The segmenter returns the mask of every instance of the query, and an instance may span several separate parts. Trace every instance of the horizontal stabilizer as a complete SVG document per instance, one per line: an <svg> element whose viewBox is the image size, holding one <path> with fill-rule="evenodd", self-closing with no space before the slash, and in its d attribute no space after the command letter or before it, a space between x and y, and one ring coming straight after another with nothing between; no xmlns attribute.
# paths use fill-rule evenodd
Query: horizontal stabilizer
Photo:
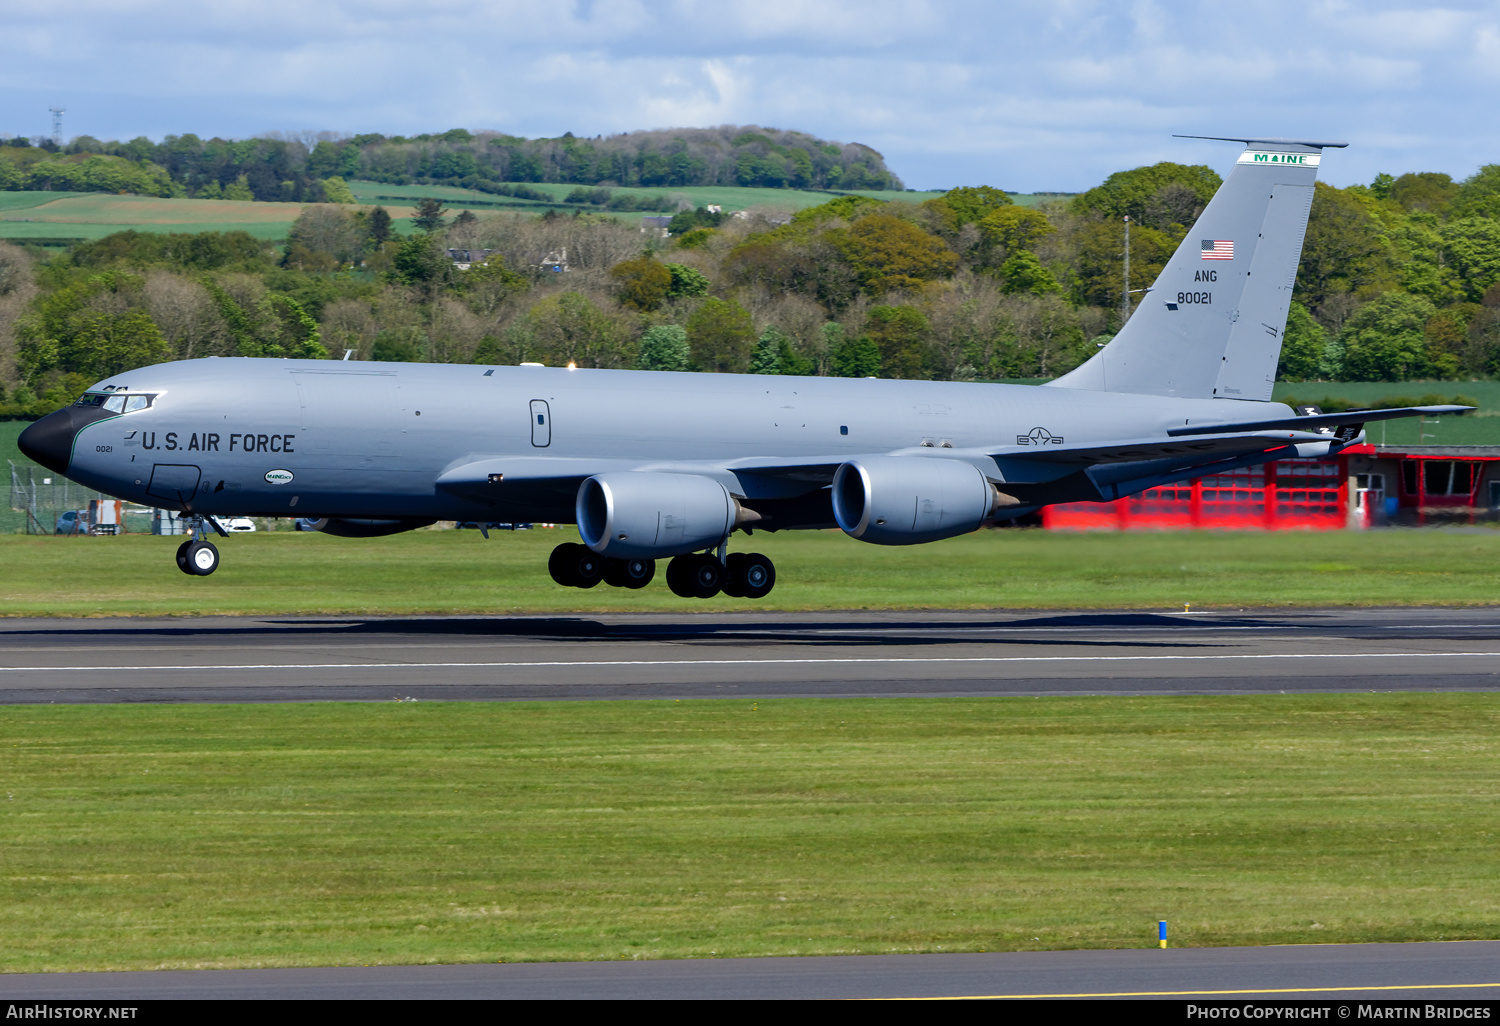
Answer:
<svg viewBox="0 0 1500 1026"><path fill-rule="evenodd" d="M1180 134L1174 134L1173 138L1181 138L1244 143L1248 146L1265 145L1296 146L1318 148L1346 148L1349 144L1345 141L1302 140L1278 137L1216 137Z"/></svg>
<svg viewBox="0 0 1500 1026"><path fill-rule="evenodd" d="M1301 431L1315 431L1321 427L1333 427L1420 416L1461 414L1472 410L1476 407L1453 405L1433 405L1416 407L1373 410L1353 410L1337 413L1246 422L1192 426L1170 429L1167 434L1174 437L1245 431L1260 431L1286 429Z"/></svg>

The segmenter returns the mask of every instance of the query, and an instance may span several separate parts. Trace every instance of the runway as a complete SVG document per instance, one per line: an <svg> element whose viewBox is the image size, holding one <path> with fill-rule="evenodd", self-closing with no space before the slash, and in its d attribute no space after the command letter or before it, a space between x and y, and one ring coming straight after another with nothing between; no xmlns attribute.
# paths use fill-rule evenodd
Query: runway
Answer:
<svg viewBox="0 0 1500 1026"><path fill-rule="evenodd" d="M1178 695L1494 690L1500 686L1500 609L1356 609L1190 613L886 612L403 618L323 617L41 620L0 620L0 703L233 702L443 700L539 700L897 696ZM932 998L974 996L1151 996L1184 1000L1446 1000L1490 1002L1500 995L1500 941L1456 943L623 962L0 975L0 997L16 1000L137 1000L169 998Z"/></svg>
<svg viewBox="0 0 1500 1026"><path fill-rule="evenodd" d="M1191 613L857 612L831 614L742 613L408 618L321 617L43 620L0 620L0 703L231 702L442 700L562 700L635 698L1223 694L1298 692L1494 690L1500 683L1500 609L1357 609Z"/></svg>
<svg viewBox="0 0 1500 1026"><path fill-rule="evenodd" d="M1343 1018L1336 1010L1344 1002L1443 1000L1471 1005L1491 1005L1500 994L1500 940L1442 943L1343 945L827 957L452 965L69 974L0 974L0 1000L122 1001L176 999L694 999L1049 998L1070 997L1171 999L1207 1003L1250 1000L1260 1006L1315 999L1331 1005L1330 1019Z"/></svg>

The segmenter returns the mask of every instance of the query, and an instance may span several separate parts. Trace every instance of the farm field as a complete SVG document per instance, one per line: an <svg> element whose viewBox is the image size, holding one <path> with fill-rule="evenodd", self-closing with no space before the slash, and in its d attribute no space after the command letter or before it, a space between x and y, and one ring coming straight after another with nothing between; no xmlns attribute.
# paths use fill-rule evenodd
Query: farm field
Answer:
<svg viewBox="0 0 1500 1026"><path fill-rule="evenodd" d="M423 185L400 186L364 181L351 181L350 188L362 204L387 203L410 199L438 198L459 209L471 202L476 209L533 209L538 212L553 208L561 210L594 209L582 204L564 204L563 199L577 186L552 183L525 183L527 187L551 195L555 202L551 204L486 193L463 188ZM639 188L610 188L613 194L637 195L652 199L661 196L685 198L696 207L717 204L729 210L766 206L802 209L828 202L839 194L828 192L724 186ZM912 192L898 191L859 191L850 194L885 200L917 203L943 195L941 191ZM1061 194L1013 194L1012 198L1017 205L1032 206L1040 202L1065 197ZM616 217L644 216L641 212L619 212Z"/></svg>
<svg viewBox="0 0 1500 1026"><path fill-rule="evenodd" d="M6 865L0 880L0 972L978 951L1155 946L1155 921L1169 920L1175 946L1479 939L1499 937L1500 863L1492 856L1500 819L1500 695L1392 693L1332 696L781 700L243 705L9 706L0 725Z"/></svg>
<svg viewBox="0 0 1500 1026"><path fill-rule="evenodd" d="M31 208L56 200L85 195L89 194L60 191L0 191L0 220L9 212Z"/></svg>
<svg viewBox="0 0 1500 1026"><path fill-rule="evenodd" d="M0 194L0 204L9 199L11 205L0 205L0 237L21 240L37 238L97 239L124 229L153 230L175 233L243 230L259 238L280 239L301 211L303 204L158 198L103 194L24 192ZM412 212L406 207L392 207L391 213L403 222Z"/></svg>
<svg viewBox="0 0 1500 1026"><path fill-rule="evenodd" d="M682 196L695 206L718 204L726 209L745 209L756 206L782 206L799 209L828 202L837 195L829 192L723 186L696 187L611 187L610 193L649 198ZM433 197L461 206L467 200L481 205L524 206L545 209L548 204L461 188L426 185L399 186L365 181L351 181L349 186L361 203L387 202L389 197L414 198ZM547 183L524 183L526 187L552 196L558 209L590 208L583 204L563 204L564 198L578 186L569 184ZM886 200L901 200L917 202L943 194L939 192L874 191L854 193Z"/></svg>
<svg viewBox="0 0 1500 1026"><path fill-rule="evenodd" d="M276 529L216 540L224 562L211 578L187 577L177 570L172 554L182 539L141 534L105 538L0 535L0 564L6 568L6 587L0 591L0 616L254 615L325 614L394 615L660 611L691 614L737 610L948 609L1112 609L1159 610L1294 607L1500 604L1500 529L1395 529L1364 532L1249 532L1077 533L1039 530L986 530L929 545L887 548L858 542L835 530L735 536L733 549L764 551L778 566L774 593L759 602L722 596L704 602L679 599L666 588L663 563L645 590L561 588L549 579L545 562L554 545L579 538L573 527L492 533L487 541L474 530L422 530L384 538L348 539L292 530L285 520Z"/></svg>
<svg viewBox="0 0 1500 1026"><path fill-rule="evenodd" d="M0 193L0 239L45 240L50 244L96 239L127 229L183 233L242 230L260 239L282 239L302 208L302 204L158 198L106 194L25 191ZM383 204L396 219L396 229L406 233L415 199L438 198L454 209L540 213L550 209L566 211L598 209L561 202L574 186L542 183L528 186L556 197L553 203L523 200L465 189L434 186L403 186L357 181L349 183L361 205ZM678 189L617 188L612 192L650 197L680 195L695 205L719 204L730 210L766 205L800 209L830 201L832 193L729 187L693 187ZM938 192L886 192L858 192L876 198L916 202L942 194ZM610 212L612 216L628 219L644 216L639 212ZM1015 196L1016 203L1032 205L1038 196Z"/></svg>

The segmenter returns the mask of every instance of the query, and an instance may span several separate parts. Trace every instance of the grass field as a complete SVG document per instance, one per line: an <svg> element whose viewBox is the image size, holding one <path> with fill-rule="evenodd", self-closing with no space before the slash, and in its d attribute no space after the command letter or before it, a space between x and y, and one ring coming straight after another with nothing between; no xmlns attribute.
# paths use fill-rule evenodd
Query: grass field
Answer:
<svg viewBox="0 0 1500 1026"><path fill-rule="evenodd" d="M1317 403L1326 397L1339 398L1366 404L1393 397L1405 397L1419 401L1427 394L1441 395L1446 403L1461 394L1479 403L1477 412L1459 417L1433 418L1424 422L1414 419L1377 423L1367 426L1368 441L1378 445L1500 445L1500 381L1442 381L1323 383L1277 383L1272 395L1278 402L1293 398L1301 402Z"/></svg>
<svg viewBox="0 0 1500 1026"><path fill-rule="evenodd" d="M130 228L182 233L243 230L257 237L272 239L284 237L287 229L303 208L299 204L171 199L120 195L31 192L27 193L0 193L0 199L11 199L10 204L0 207L0 237L15 239L74 237L92 239ZM38 201L26 203L27 197Z"/></svg>
<svg viewBox="0 0 1500 1026"><path fill-rule="evenodd" d="M700 187L611 187L612 194L651 198L681 196L696 206L718 204L727 209L745 209L758 206L782 206L799 209L825 203L836 197L834 193L788 189L770 189L727 186L704 186ZM361 203L390 202L384 197L419 198L439 198L454 206L463 206L466 200L483 205L510 204L547 208L541 201L528 201L462 188L425 185L398 186L364 181L349 182L352 191ZM553 183L526 183L526 187L552 196L558 208L570 211L582 205L563 205L563 199L578 186ZM888 200L916 202L942 195L938 192L861 191L853 194Z"/></svg>
<svg viewBox="0 0 1500 1026"><path fill-rule="evenodd" d="M695 206L720 205L728 210L765 206L784 206L798 210L828 202L842 193L788 189L769 189L728 186L705 186L701 187L614 187L610 192L650 198L681 195ZM528 201L462 188L425 185L400 186L364 181L352 181L348 185L362 204L390 202L389 196L404 199L437 198L460 208L468 201L480 207L495 205L547 209L549 205L538 201ZM942 191L910 192L885 190L848 193L888 201L917 203L943 195ZM528 187L550 195L557 209L573 210L576 206L563 204L563 199L576 187L568 184L544 183L526 183ZM1012 200L1018 205L1033 206L1041 202L1067 197L1062 194L1012 194Z"/></svg>
<svg viewBox="0 0 1500 1026"><path fill-rule="evenodd" d="M259 238L281 239L303 208L303 204L158 198L120 195L41 192L0 193L0 238L16 239L73 237L93 239L131 228L179 233L243 230ZM387 208L400 220L410 216L411 209L399 205Z"/></svg>
<svg viewBox="0 0 1500 1026"><path fill-rule="evenodd" d="M0 971L788 955L1155 946L1155 921L1168 919L1176 946L1434 940L1499 937L1500 695L1369 695L1198 698L932 699L220 706L9 706L0 720L0 815L7 840L0 878Z"/></svg>
<svg viewBox="0 0 1500 1026"><path fill-rule="evenodd" d="M0 216L13 211L29 209L61 199L88 195L89 194L60 191L0 191Z"/></svg>
<svg viewBox="0 0 1500 1026"><path fill-rule="evenodd" d="M282 239L302 208L302 204L158 198L89 193L22 191L0 193L0 240L91 240L129 229L184 233L242 230L260 239ZM542 183L528 186L553 196L556 202L526 201L467 189L436 186L400 186L354 180L350 186L361 205L382 204L394 215L398 231L410 231L411 204L401 202L428 197L440 198L454 210L470 206L477 211L541 213L551 208L567 212L594 207L563 204L573 185ZM651 197L682 195L695 205L720 204L729 210L757 206L780 206L800 209L830 201L833 193L732 187L690 187L686 188L620 188L613 192ZM856 194L887 200L917 202L942 194L938 192L861 191ZM1019 195L1012 197L1020 205L1032 205L1050 196ZM617 212L612 215L626 220L644 216L637 212Z"/></svg>
<svg viewBox="0 0 1500 1026"><path fill-rule="evenodd" d="M158 198L84 193L25 191L0 193L0 239L95 239L126 229L190 232L243 230L258 238L281 239L300 212L302 204ZM386 205L402 230L408 230L412 204L401 201L436 196L456 210L470 204L479 212L513 210L534 213L556 208L570 213L579 207L561 202L574 186L551 184L530 186L555 197L555 203L532 202L465 189L430 186L400 186L358 181L349 184L361 203ZM681 194L697 205L716 203L735 209L765 205L801 208L826 202L834 197L827 193L761 189L707 187L679 189L619 189L613 191L651 197ZM879 198L918 201L941 193L861 192ZM622 211L614 216L630 220L644 215Z"/></svg>
<svg viewBox="0 0 1500 1026"><path fill-rule="evenodd" d="M843 609L1129 608L1154 609L1316 606L1500 605L1500 530L1246 533L1191 532L1086 534L1035 530L988 530L931 545L891 548L861 544L834 530L735 537L734 549L763 551L777 563L779 583L766 600L683 600L668 592L661 564L655 581L641 592L599 586L587 591L557 587L544 568L552 545L578 537L573 528L493 533L487 542L474 531L421 531L381 539L343 539L282 529L219 541L222 567L209 579L184 576L172 556L181 539L141 535L107 538L0 535L0 565L6 569L0 616L380 614L384 615L661 610L687 615L734 609L832 610Z"/></svg>

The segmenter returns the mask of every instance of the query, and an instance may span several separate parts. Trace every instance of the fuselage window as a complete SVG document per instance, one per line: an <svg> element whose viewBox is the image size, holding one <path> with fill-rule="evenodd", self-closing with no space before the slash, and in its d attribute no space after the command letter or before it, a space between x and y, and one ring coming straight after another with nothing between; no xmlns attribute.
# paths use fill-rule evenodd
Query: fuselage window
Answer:
<svg viewBox="0 0 1500 1026"><path fill-rule="evenodd" d="M74 404L78 406L96 407L101 405L107 397L105 395L96 393L84 393Z"/></svg>
<svg viewBox="0 0 1500 1026"><path fill-rule="evenodd" d="M116 413L122 413L123 411L126 397L122 395L115 395L110 397L104 402L103 407L105 410Z"/></svg>
<svg viewBox="0 0 1500 1026"><path fill-rule="evenodd" d="M128 413L147 408L151 405L150 397L145 395L133 395L128 397L125 407L125 412Z"/></svg>

